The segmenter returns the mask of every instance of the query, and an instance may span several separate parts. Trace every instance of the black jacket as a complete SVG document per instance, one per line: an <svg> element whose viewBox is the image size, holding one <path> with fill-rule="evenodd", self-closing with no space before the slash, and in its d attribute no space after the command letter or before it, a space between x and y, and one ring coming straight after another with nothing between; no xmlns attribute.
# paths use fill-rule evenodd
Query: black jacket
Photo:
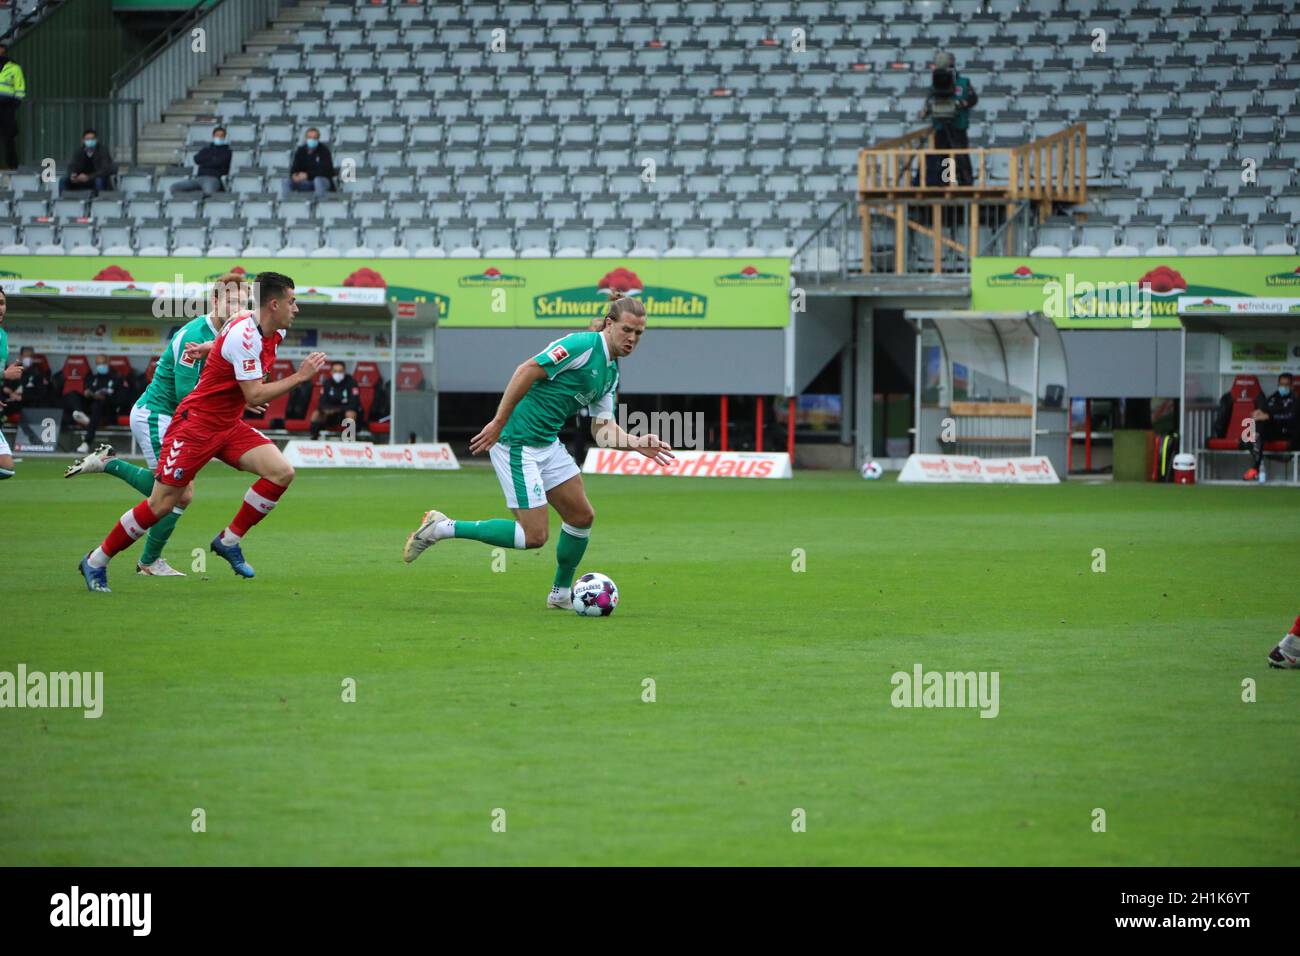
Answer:
<svg viewBox="0 0 1300 956"><path fill-rule="evenodd" d="M335 383L331 378L327 378L323 384L319 403L319 407L338 408L360 412L361 406L359 388L352 376L345 374L342 383Z"/></svg>
<svg viewBox="0 0 1300 956"><path fill-rule="evenodd" d="M34 363L23 370L22 376L16 383L5 383L7 392L20 386L22 390L21 402L28 407L37 407L49 400L50 380L41 366Z"/></svg>
<svg viewBox="0 0 1300 956"><path fill-rule="evenodd" d="M290 174L302 172L308 173L309 178L324 177L331 180L331 187L336 173L329 148L323 142L314 150L310 150L304 145L298 147L294 154Z"/></svg>
<svg viewBox="0 0 1300 956"><path fill-rule="evenodd" d="M104 391L108 393L107 398L108 402L115 402L119 400L129 392L129 386L125 380L110 369L109 373L102 375L93 371L86 380L84 394L87 400L92 400L97 392Z"/></svg>
<svg viewBox="0 0 1300 956"><path fill-rule="evenodd" d="M1290 395L1284 396L1277 392L1265 399L1262 393L1257 397L1256 407L1263 410L1269 414L1268 422L1271 422L1274 428L1288 435L1296 434L1300 425L1298 421L1297 396L1293 390Z"/></svg>
<svg viewBox="0 0 1300 956"><path fill-rule="evenodd" d="M88 156L84 147L78 146L68 163L67 172L69 176L76 174L86 174L95 177L108 177L114 174L117 168L106 146L99 144Z"/></svg>
<svg viewBox="0 0 1300 956"><path fill-rule="evenodd" d="M198 151L194 157L194 162L197 167L197 177L214 177L219 178L228 175L230 171L232 153L229 145L208 145Z"/></svg>

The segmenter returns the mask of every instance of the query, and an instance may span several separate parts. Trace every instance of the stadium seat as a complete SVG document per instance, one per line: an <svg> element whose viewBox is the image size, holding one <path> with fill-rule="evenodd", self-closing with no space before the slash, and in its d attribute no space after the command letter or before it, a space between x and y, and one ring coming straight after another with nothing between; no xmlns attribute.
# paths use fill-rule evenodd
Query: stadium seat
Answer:
<svg viewBox="0 0 1300 956"><path fill-rule="evenodd" d="M415 391L424 389L424 377L420 365L413 363L402 363L398 365L397 376L397 391Z"/></svg>
<svg viewBox="0 0 1300 956"><path fill-rule="evenodd" d="M86 380L90 373L90 365L86 355L69 355L65 361L61 371L63 378L62 394L66 395L72 392L83 394Z"/></svg>

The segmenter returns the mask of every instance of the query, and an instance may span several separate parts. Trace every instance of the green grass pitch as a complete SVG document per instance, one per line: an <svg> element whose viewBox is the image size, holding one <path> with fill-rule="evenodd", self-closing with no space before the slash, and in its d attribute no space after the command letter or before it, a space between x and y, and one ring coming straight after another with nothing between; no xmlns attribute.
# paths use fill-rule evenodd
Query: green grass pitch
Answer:
<svg viewBox="0 0 1300 956"><path fill-rule="evenodd" d="M28 461L0 489L5 559L2 669L104 671L104 716L94 721L70 710L0 710L0 864L1084 864L1300 864L1300 674L1267 669L1264 656L1300 610L1300 495L1285 489L1067 484L1057 487L912 487L845 474L799 473L793 481L589 477L597 520L583 569L609 573L622 591L618 613L602 620L542 609L553 570L554 540L540 552L508 552L505 572L494 572L492 549L470 541L439 544L409 567L399 558L403 539L426 507L472 519L506 514L492 473L301 473L279 507L244 543L258 578L242 582L211 554L206 575L148 580L132 574L139 544L112 566L113 595L87 594L74 565L139 496L109 475L61 479L62 464ZM939 671L998 671L1000 715L982 720L974 710L893 708L890 675L918 664ZM167 553L183 569L233 514L249 478L211 465ZM191 832L193 809L205 811L206 833ZM656 701L642 702L643 679L656 681ZM1105 549L1106 573L1092 572L1095 548ZM1094 807L1106 811L1106 832L1093 832ZM794 548L804 549L807 571L792 572ZM794 809L806 811L806 832L792 832ZM1256 681L1256 702L1243 702L1243 679ZM356 702L341 700L347 677L356 680ZM492 830L495 809L505 810L505 833Z"/></svg>

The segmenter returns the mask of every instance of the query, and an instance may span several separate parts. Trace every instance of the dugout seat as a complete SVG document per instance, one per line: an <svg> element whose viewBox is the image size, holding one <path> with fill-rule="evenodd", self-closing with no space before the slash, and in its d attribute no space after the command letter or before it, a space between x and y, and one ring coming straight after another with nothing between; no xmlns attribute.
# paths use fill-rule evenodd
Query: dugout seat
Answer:
<svg viewBox="0 0 1300 956"><path fill-rule="evenodd" d="M378 364L370 361L362 361L357 363L353 373L353 377L359 387L361 406L361 424L365 424L369 419L370 412L377 389L383 385Z"/></svg>
<svg viewBox="0 0 1300 956"><path fill-rule="evenodd" d="M310 430L310 419L318 407L323 383L330 374L328 367L319 371L313 380L310 399L304 417L300 419L287 419L284 424L285 430L305 432Z"/></svg>
<svg viewBox="0 0 1300 956"><path fill-rule="evenodd" d="M33 359L34 363L41 367L46 375L47 376L51 376L51 370L47 356L43 353L33 353Z"/></svg>
<svg viewBox="0 0 1300 956"><path fill-rule="evenodd" d="M156 356L150 359L145 372L145 379L146 383L151 383L155 373L158 362L158 357Z"/></svg>
<svg viewBox="0 0 1300 956"><path fill-rule="evenodd" d="M424 379L422 371L419 365L415 363L403 363L398 366L397 377L397 391L423 390L424 386Z"/></svg>
<svg viewBox="0 0 1300 956"><path fill-rule="evenodd" d="M71 355L66 359L61 372L63 379L62 395L66 395L72 392L84 394L85 384L90 372L90 365L86 355Z"/></svg>
<svg viewBox="0 0 1300 956"><path fill-rule="evenodd" d="M1241 448L1240 436L1243 421L1250 418L1256 406L1256 401L1263 391L1256 375L1237 375L1233 381L1231 391L1233 404L1228 429L1229 434L1223 438L1211 437L1205 442L1208 450L1237 450ZM1286 440L1274 440L1264 443L1264 451L1285 451L1288 447Z"/></svg>
<svg viewBox="0 0 1300 956"><path fill-rule="evenodd" d="M132 386L133 370L128 357L117 355L109 357L109 365L111 371L125 380ZM116 424L120 426L126 426L130 424L129 414L121 414L116 417Z"/></svg>

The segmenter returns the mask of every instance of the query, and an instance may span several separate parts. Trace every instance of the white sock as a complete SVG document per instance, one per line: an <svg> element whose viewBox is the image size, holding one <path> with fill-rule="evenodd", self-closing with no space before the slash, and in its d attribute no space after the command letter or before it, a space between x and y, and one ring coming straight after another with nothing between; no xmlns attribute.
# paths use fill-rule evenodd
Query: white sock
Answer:
<svg viewBox="0 0 1300 956"><path fill-rule="evenodd" d="M526 548L526 536L521 524L517 521L515 524L515 540L514 547L521 550Z"/></svg>
<svg viewBox="0 0 1300 956"><path fill-rule="evenodd" d="M236 545L242 540L242 536L234 534L228 526L222 533L221 538L221 543L226 546Z"/></svg>
<svg viewBox="0 0 1300 956"><path fill-rule="evenodd" d="M108 566L110 558L99 546L88 556L88 564L95 569L104 568Z"/></svg>
<svg viewBox="0 0 1300 956"><path fill-rule="evenodd" d="M435 541L447 538L453 538L455 535L455 523L453 519L445 518L436 522L432 530L433 538Z"/></svg>
<svg viewBox="0 0 1300 956"><path fill-rule="evenodd" d="M1291 634L1287 634L1280 643L1281 650L1289 656L1300 658L1300 637Z"/></svg>

